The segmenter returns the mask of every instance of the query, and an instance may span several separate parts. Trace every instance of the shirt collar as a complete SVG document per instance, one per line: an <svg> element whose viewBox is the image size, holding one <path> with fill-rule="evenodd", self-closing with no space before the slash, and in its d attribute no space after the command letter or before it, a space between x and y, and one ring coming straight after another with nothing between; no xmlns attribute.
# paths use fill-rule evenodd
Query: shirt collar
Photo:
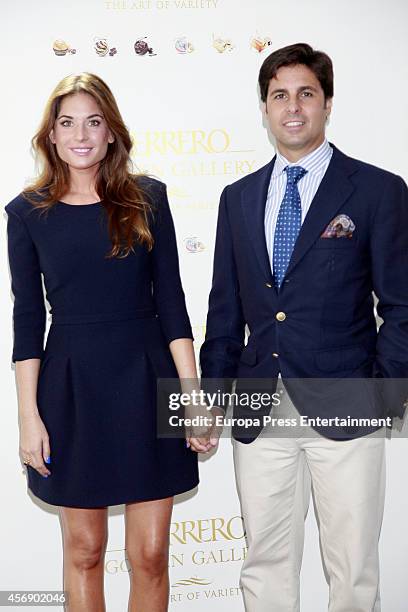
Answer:
<svg viewBox="0 0 408 612"><path fill-rule="evenodd" d="M271 178L274 179L283 173L286 166L301 166L310 173L311 172L319 172L326 163L330 160L333 150L326 138L325 138L322 144L317 148L296 162L289 162L278 150L276 153L276 158Z"/></svg>

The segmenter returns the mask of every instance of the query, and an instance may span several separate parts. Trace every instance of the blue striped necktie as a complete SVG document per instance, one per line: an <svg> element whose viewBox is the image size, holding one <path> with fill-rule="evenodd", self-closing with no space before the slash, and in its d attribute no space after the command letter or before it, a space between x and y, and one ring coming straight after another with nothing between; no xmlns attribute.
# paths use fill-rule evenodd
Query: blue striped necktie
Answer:
<svg viewBox="0 0 408 612"><path fill-rule="evenodd" d="M301 201L297 185L298 181L308 172L302 166L286 166L285 169L287 176L286 190L281 204L279 210L274 237L273 250L273 270L275 286L279 290L285 275L301 225Z"/></svg>

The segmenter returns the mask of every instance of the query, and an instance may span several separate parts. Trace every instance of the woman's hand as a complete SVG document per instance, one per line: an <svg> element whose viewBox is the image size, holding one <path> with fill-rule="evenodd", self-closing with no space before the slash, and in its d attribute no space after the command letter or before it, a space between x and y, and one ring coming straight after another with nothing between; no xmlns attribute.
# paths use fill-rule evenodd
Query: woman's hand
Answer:
<svg viewBox="0 0 408 612"><path fill-rule="evenodd" d="M44 462L50 455L49 437L38 410L37 401L37 389L40 366L41 362L39 358L30 358L16 362L16 373L19 414L20 436L20 455L23 463L29 460L29 465L38 471L42 476L46 477L51 474Z"/></svg>
<svg viewBox="0 0 408 612"><path fill-rule="evenodd" d="M38 414L30 414L20 418L20 455L23 462L29 460L29 465L38 471L44 477L48 477L51 473L45 464L46 459L50 457L50 453L49 436L42 420Z"/></svg>
<svg viewBox="0 0 408 612"><path fill-rule="evenodd" d="M197 425L186 427L186 442L188 447L193 451L201 453L207 453L218 445L219 439L223 429L223 425L219 423L224 415L224 411L218 407L214 407L209 411L206 406L201 406L199 409L195 408L185 412L186 418L198 417L202 417L202 425Z"/></svg>
<svg viewBox="0 0 408 612"><path fill-rule="evenodd" d="M191 402L187 406L183 403L184 409L184 417L187 419L192 419L196 417L201 417L200 425L185 426L185 436L187 447L196 452L205 453L217 446L223 428L222 424L216 422L216 417L224 417L224 411L217 407L213 407L210 411L204 402L197 405L193 400L194 393L200 393L200 383L198 379L192 339L186 338L179 338L172 341L169 345L178 374L180 381L181 391L183 395L191 394Z"/></svg>

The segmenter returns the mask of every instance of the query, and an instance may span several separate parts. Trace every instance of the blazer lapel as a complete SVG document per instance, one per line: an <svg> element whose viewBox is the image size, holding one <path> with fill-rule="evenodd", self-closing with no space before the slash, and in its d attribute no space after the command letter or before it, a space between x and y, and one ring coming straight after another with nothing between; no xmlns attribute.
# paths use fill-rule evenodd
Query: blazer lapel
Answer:
<svg viewBox="0 0 408 612"><path fill-rule="evenodd" d="M328 224L335 216L337 212L350 196L354 189L349 177L357 168L347 165L348 158L335 147L331 145L334 149L331 160L319 187L307 213L296 241L292 255L286 273L287 276L299 262L323 231Z"/></svg>
<svg viewBox="0 0 408 612"><path fill-rule="evenodd" d="M243 191L241 195L241 203L246 226L250 239L251 245L254 250L263 275L266 281L274 286L268 252L266 242L264 224L264 217L268 190L273 167L275 160L275 156L270 163L260 170L255 178Z"/></svg>

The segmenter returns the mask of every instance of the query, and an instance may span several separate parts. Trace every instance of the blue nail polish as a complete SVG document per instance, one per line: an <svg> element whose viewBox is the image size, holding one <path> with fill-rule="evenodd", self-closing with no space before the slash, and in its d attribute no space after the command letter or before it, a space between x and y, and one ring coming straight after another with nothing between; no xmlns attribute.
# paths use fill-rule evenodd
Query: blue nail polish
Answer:
<svg viewBox="0 0 408 612"><path fill-rule="evenodd" d="M45 460L47 464L51 463L51 458L49 455Z"/></svg>

